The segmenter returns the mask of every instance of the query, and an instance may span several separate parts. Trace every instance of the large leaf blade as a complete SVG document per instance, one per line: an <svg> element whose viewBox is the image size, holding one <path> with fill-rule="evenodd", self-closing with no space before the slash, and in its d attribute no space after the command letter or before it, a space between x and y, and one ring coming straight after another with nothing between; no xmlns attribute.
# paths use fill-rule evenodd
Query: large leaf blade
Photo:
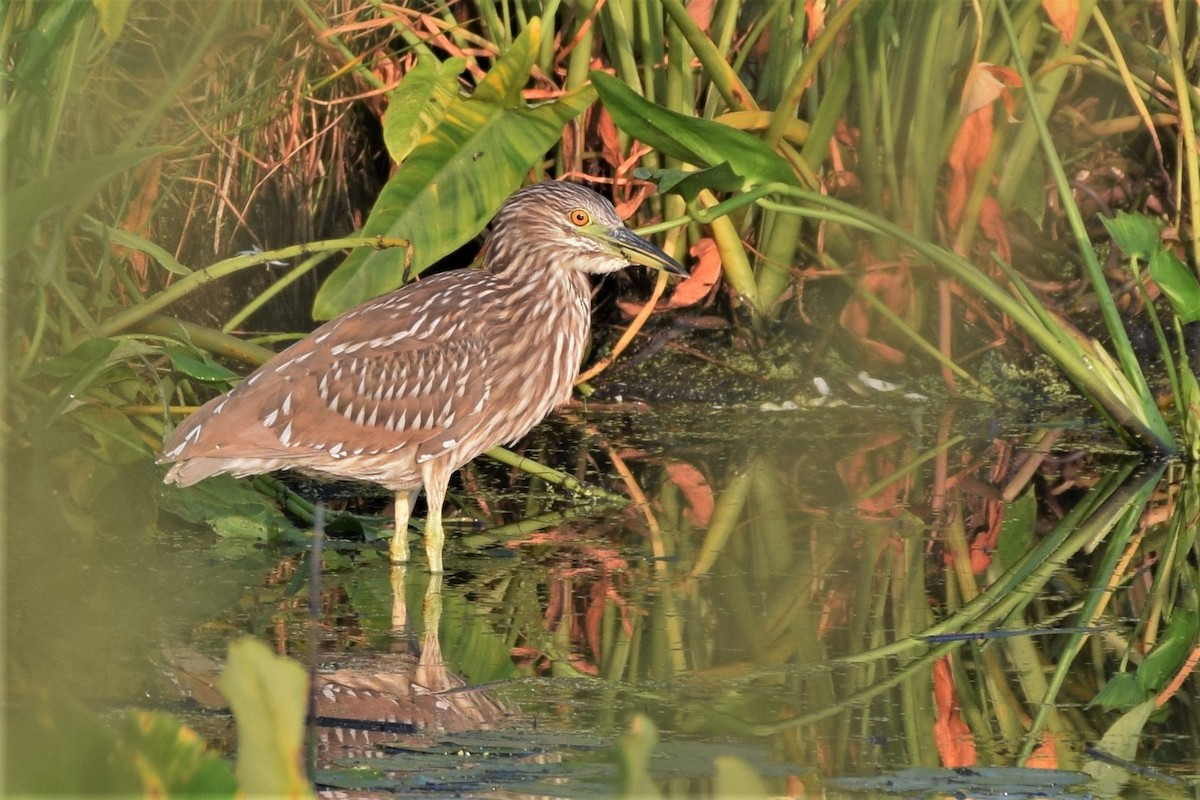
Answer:
<svg viewBox="0 0 1200 800"><path fill-rule="evenodd" d="M312 797L311 788L301 770L308 681L304 670L298 663L274 653L264 644L247 636L230 644L227 664L218 681L218 687L232 708L238 728L238 747L236 773L240 789L248 795Z"/></svg>
<svg viewBox="0 0 1200 800"><path fill-rule="evenodd" d="M457 97L457 82L466 65L466 58L454 57L442 62L432 56L423 56L388 96L389 106L383 118L383 134L388 152L396 163L402 163L425 135L432 131L443 118L447 109Z"/></svg>
<svg viewBox="0 0 1200 800"><path fill-rule="evenodd" d="M532 23L470 98L459 98L450 105L441 123L420 142L381 193L362 231L363 235L383 235L406 239L411 243L411 270L417 273L475 237L538 160L560 138L562 126L588 107L596 96L590 87L582 87L552 102L532 107L521 105L520 92L527 81L537 52L538 26ZM358 249L325 282L314 301L313 317L326 320L360 303L398 287L404 281L402 252Z"/></svg>
<svg viewBox="0 0 1200 800"><path fill-rule="evenodd" d="M705 168L726 164L743 180L742 190L767 183L799 184L788 162L761 139L720 123L684 115L659 106L638 95L618 79L606 73L593 71L591 80L606 108L620 128L641 142L682 161Z"/></svg>

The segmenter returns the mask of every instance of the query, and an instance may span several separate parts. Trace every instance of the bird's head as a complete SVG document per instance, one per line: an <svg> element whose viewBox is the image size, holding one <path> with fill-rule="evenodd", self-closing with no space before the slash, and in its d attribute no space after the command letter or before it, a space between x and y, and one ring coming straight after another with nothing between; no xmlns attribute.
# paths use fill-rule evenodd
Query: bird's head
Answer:
<svg viewBox="0 0 1200 800"><path fill-rule="evenodd" d="M561 181L546 181L522 188L510 196L495 218L485 250L485 267L497 272L512 269L557 269L598 274L611 272L636 264L687 276L687 272L677 261L653 244L636 234L625 225L610 202L589 188Z"/></svg>

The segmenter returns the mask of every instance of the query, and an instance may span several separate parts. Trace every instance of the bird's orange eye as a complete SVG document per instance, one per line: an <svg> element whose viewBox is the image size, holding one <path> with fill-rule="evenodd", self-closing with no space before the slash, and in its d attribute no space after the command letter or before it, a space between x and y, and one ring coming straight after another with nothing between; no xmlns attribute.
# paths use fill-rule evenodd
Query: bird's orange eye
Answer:
<svg viewBox="0 0 1200 800"><path fill-rule="evenodd" d="M578 227L584 226L590 223L591 219L589 214L585 210L576 208L568 213L568 218L572 224Z"/></svg>

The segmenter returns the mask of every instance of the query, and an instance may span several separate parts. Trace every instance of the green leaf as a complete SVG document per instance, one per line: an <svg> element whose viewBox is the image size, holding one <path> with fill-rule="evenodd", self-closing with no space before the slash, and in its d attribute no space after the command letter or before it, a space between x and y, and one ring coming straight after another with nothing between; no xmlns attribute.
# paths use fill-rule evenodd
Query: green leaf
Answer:
<svg viewBox="0 0 1200 800"><path fill-rule="evenodd" d="M166 712L134 711L124 719L118 731L119 736L113 754L114 759L128 762L140 777L142 793L147 796L165 797L174 794L196 794L233 796L238 789L232 769L217 753L209 751L203 739Z"/></svg>
<svg viewBox="0 0 1200 800"><path fill-rule="evenodd" d="M1146 701L1148 695L1133 673L1122 672L1112 676L1101 690L1089 704L1089 707L1096 706L1107 709L1126 710Z"/></svg>
<svg viewBox="0 0 1200 800"><path fill-rule="evenodd" d="M275 505L258 493L248 481L239 480L227 475L218 475L205 480L193 486L182 488L159 484L158 504L160 508L190 523L209 526L222 538L271 540L283 535L295 534L298 530Z"/></svg>
<svg viewBox="0 0 1200 800"><path fill-rule="evenodd" d="M635 177L656 182L660 192L676 194L691 202L704 188L715 192L735 192L741 189L744 183L741 177L735 173L727 161L716 166L696 171L670 170L651 170L640 168L634 170Z"/></svg>
<svg viewBox="0 0 1200 800"><path fill-rule="evenodd" d="M1144 215L1120 211L1112 218L1099 217L1108 231L1114 242L1126 256L1144 262L1159 248L1159 229L1149 218Z"/></svg>
<svg viewBox="0 0 1200 800"><path fill-rule="evenodd" d="M39 365L39 369L53 375L60 374L63 380L47 399L39 413L39 427L47 427L53 423L66 408L76 402L77 397L85 392L110 364L109 360L118 343L111 339L98 338L86 341L66 356L50 359Z"/></svg>
<svg viewBox="0 0 1200 800"><path fill-rule="evenodd" d="M422 138L436 127L444 117L449 106L458 96L458 77L466 67L466 58L454 57L442 62L430 55L423 55L388 96L389 106L383 118L383 133L388 152L397 164L402 163Z"/></svg>
<svg viewBox="0 0 1200 800"><path fill-rule="evenodd" d="M173 368L177 371L195 379L206 382L230 382L238 379L238 375L201 353L178 346L163 347L163 352L170 358Z"/></svg>
<svg viewBox="0 0 1200 800"><path fill-rule="evenodd" d="M302 666L293 660L275 654L265 644L248 637L231 643L227 661L217 686L229 702L237 723L237 776L240 790L248 795L311 797L313 792L301 769L307 696L307 677Z"/></svg>
<svg viewBox="0 0 1200 800"><path fill-rule="evenodd" d="M1174 312L1184 324L1200 320L1200 284L1195 275L1175 254L1172 250L1160 246L1149 259L1148 268L1151 277L1166 296Z"/></svg>
<svg viewBox="0 0 1200 800"><path fill-rule="evenodd" d="M1145 725L1155 710L1155 700L1148 700L1131 708L1109 727L1094 748L1129 764L1136 763L1138 746L1145 734ZM1092 776L1093 782L1088 786L1094 797L1115 797L1122 796L1121 790L1131 775L1126 767L1098 760L1091 760L1084 764L1083 771Z"/></svg>
<svg viewBox="0 0 1200 800"><path fill-rule="evenodd" d="M1137 671L1138 683L1149 693L1156 693L1165 687L1167 683L1183 665L1196 640L1197 631L1200 626L1200 618L1194 610L1178 609L1174 613L1170 622L1155 646L1146 656Z"/></svg>
<svg viewBox="0 0 1200 800"><path fill-rule="evenodd" d="M633 137L665 154L694 165L708 168L727 163L732 172L742 179L741 190L767 183L779 182L799 186L791 165L759 138L717 122L684 115L654 104L639 96L620 80L606 73L593 71L590 78L605 106L618 126Z"/></svg>
<svg viewBox="0 0 1200 800"><path fill-rule="evenodd" d="M110 354L116 350L118 343L115 339L98 338L87 340L65 355L50 358L38 363L37 368L40 373L58 378L68 378L93 369L98 365L102 367L107 364Z"/></svg>
<svg viewBox="0 0 1200 800"><path fill-rule="evenodd" d="M1200 384L1187 362L1180 364L1180 396L1183 413L1182 427L1187 451L1191 454L1193 462L1200 458Z"/></svg>
<svg viewBox="0 0 1200 800"><path fill-rule="evenodd" d="M115 408L99 405L85 404L74 410L73 416L93 437L109 457L111 463L131 463L135 456L137 462L143 462L150 449L148 444L142 439L136 426L122 413ZM119 451L108 445L119 445Z"/></svg>
<svg viewBox="0 0 1200 800"><path fill-rule="evenodd" d="M1044 227L1047 202L1045 166L1041 158L1034 157L1028 159L1024 169L1024 178L1015 185L1013 201L1015 206L1026 213L1033 222L1038 231L1042 231Z"/></svg>
<svg viewBox="0 0 1200 800"><path fill-rule="evenodd" d="M52 174L25 184L12 191L0 195L5 235L0 252L0 258L6 258L21 251L28 243L42 216L68 203L77 203L97 189L106 181L143 161L161 153L169 151L171 147L146 147L109 154L79 163L57 166Z"/></svg>
<svg viewBox="0 0 1200 800"><path fill-rule="evenodd" d="M475 237L533 166L561 136L562 126L583 111L595 98L589 86L568 93L556 101L532 107L522 104L521 93L534 63L540 27L534 20L483 80L471 98L455 98L439 125L423 138L383 190L362 230L363 235L383 235L411 241L412 269L416 274ZM315 298L313 313L316 319L329 319L350 308L398 287L403 281L404 251L358 248L328 278Z"/></svg>
<svg viewBox="0 0 1200 800"><path fill-rule="evenodd" d="M1001 566L1005 568L1011 567L1028 552L1033 542L1037 510L1035 493L1032 487L1006 506L998 542L998 550Z"/></svg>
<svg viewBox="0 0 1200 800"><path fill-rule="evenodd" d="M127 231L107 225L93 218L87 218L84 222L84 227L96 234L107 237L111 242L133 250L137 250L145 253L151 257L170 273L181 276L190 275L193 271L182 264L170 253L166 249L155 243Z"/></svg>

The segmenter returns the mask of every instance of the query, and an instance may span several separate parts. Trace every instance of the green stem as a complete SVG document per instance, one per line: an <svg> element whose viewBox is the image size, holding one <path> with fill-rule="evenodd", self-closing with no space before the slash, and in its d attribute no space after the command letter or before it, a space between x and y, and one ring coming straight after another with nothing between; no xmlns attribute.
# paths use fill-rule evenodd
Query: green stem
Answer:
<svg viewBox="0 0 1200 800"><path fill-rule="evenodd" d="M305 260L291 270L248 303L222 326L222 330L227 333L238 328L244 321L287 287L308 273L322 262L332 255L334 251L329 251L325 253L317 254Z"/></svg>
<svg viewBox="0 0 1200 800"><path fill-rule="evenodd" d="M1069 181L1053 145L1053 141L1038 101L1037 88L1028 72L1024 59L1017 56L1014 61L1022 80L1027 100L1026 111L1036 128L1045 154L1047 164L1052 174L1073 234L1078 245L1102 315L1114 343L1118 358L1126 375L1133 383L1146 403L1153 407L1153 399L1117 309L1102 268L1096 256L1077 205L1067 199L1073 197ZM1014 51L1019 51L1017 38L1005 3L999 3L997 7ZM1161 423L1161 415L1150 415L1152 426L1157 416L1159 425L1155 425L1156 433L1167 436L1165 423Z"/></svg>
<svg viewBox="0 0 1200 800"><path fill-rule="evenodd" d="M1195 258L1200 259L1200 208L1200 165L1197 153L1197 143L1191 97L1192 86L1187 76L1182 52L1175 6L1173 0L1164 0L1161 4L1167 35L1167 41L1179 110L1180 121L1179 125L1184 141L1183 156L1187 178L1185 182L1188 198L1192 252Z"/></svg>
<svg viewBox="0 0 1200 800"><path fill-rule="evenodd" d="M96 327L94 335L98 337L110 336L142 321L195 290L223 277L267 262L328 251L368 246L380 249L409 245L406 240L380 236L368 237L351 237L319 241L229 258L190 274L138 305L115 315Z"/></svg>
<svg viewBox="0 0 1200 800"><path fill-rule="evenodd" d="M1086 392L1089 399L1101 405L1135 438L1155 452L1174 453L1175 445L1157 407L1147 408L1143 402L1131 407L1136 400L1115 389L1125 382L1121 373L1112 373L1096 358L1080 357L1079 351L1063 343L1071 337L1064 331L1054 329L1052 318L1044 310L1041 318L994 282L967 260L932 243L918 238L901 228L866 211L822 195L785 184L774 184L758 188L772 190L767 192L800 200L811 205L803 207L760 198L757 204L770 210L830 221L869 232L880 232L892 237L911 248L989 301L1012 319Z"/></svg>

